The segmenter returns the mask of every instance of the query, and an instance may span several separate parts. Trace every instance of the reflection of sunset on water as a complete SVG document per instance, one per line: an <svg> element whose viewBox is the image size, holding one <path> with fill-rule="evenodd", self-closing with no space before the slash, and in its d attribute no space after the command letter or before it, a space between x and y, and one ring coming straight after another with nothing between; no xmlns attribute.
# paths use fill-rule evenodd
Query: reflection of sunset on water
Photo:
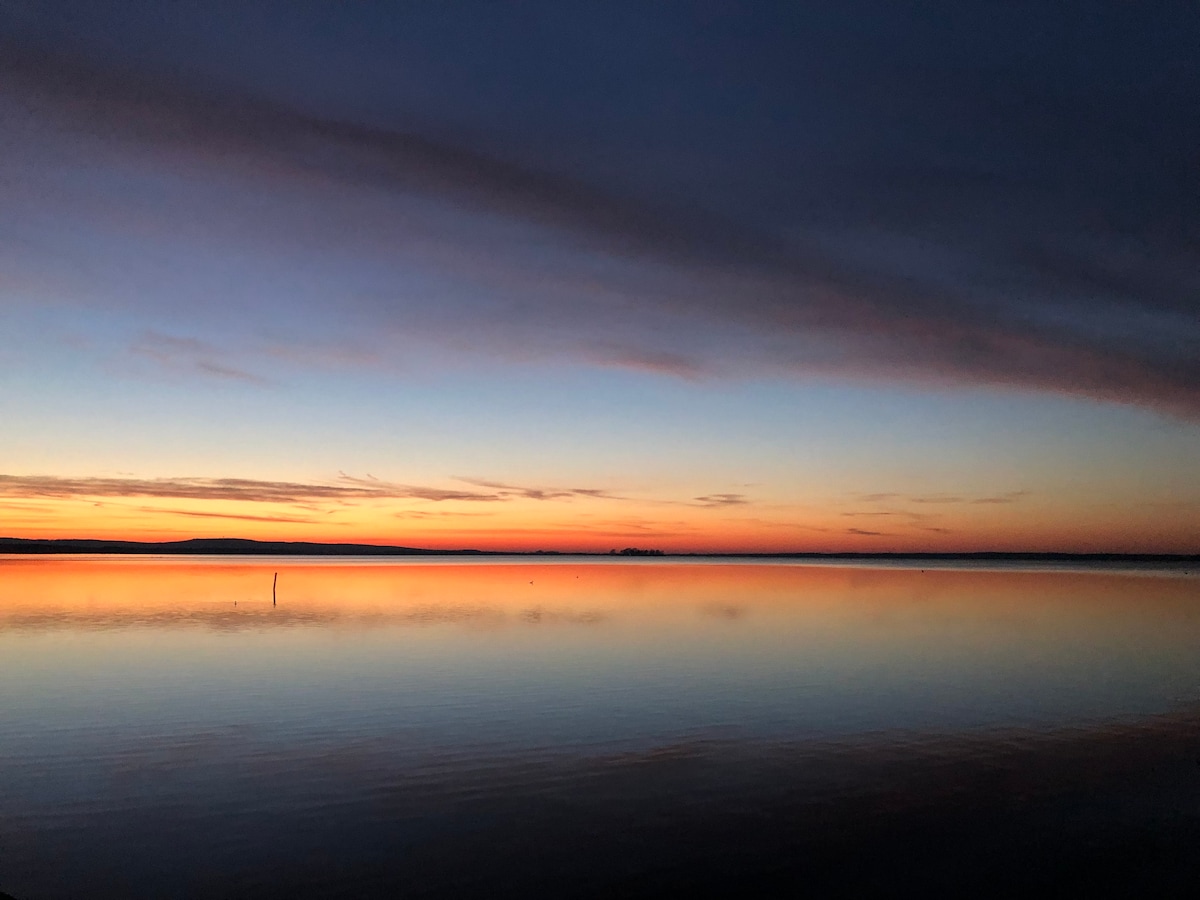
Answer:
<svg viewBox="0 0 1200 900"><path fill-rule="evenodd" d="M443 816L488 812L507 834L503 808L558 797L576 829L659 796L673 822L686 829L700 809L720 818L744 808L779 811L769 831L831 808L853 830L886 809L902 819L934 804L1007 803L1015 784L1052 802L1064 788L1111 793L1166 767L1193 776L1194 761L1178 755L1194 737L1200 698L1200 579L1177 568L1042 568L556 558L396 559L37 557L0 557L0 810L0 837L13 841L58 819L62 805L97 810L88 827L132 835L168 808L172 828L207 846L224 846L206 811L220 803L239 845L264 853L259 822L331 822L321 836L413 827L434 841ZM670 852L693 846L687 836L670 838ZM175 849L155 850L181 867Z"/></svg>
<svg viewBox="0 0 1200 900"><path fill-rule="evenodd" d="M707 644L714 634L754 636L764 654L781 654L830 642L866 653L943 653L946 639L993 653L1019 647L1034 632L1043 653L1046 640L1061 642L1064 654L1090 641L1153 653L1155 640L1174 645L1183 635L1200 634L1200 580L1174 572L843 565L554 559L541 562L484 559L314 560L0 557L0 630L150 628L272 629L330 626L354 631L437 626L472 631L537 627L603 627L606 641L639 643L650 633L674 645ZM271 602L275 572L278 576L278 604Z"/></svg>

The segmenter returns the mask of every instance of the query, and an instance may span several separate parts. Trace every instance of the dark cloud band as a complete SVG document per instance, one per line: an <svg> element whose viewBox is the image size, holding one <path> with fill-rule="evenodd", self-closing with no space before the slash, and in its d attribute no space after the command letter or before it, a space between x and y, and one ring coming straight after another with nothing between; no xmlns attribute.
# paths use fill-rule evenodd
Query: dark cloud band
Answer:
<svg viewBox="0 0 1200 900"><path fill-rule="evenodd" d="M8 47L0 65L7 147L0 168L7 197L0 219L15 277L44 284L85 271L73 293L95 312L130 303L154 328L222 335L254 325L285 346L320 332L373 360L406 356L423 345L495 358L612 365L693 378L771 374L1047 391L1147 406L1188 418L1200 417L1200 260L1187 156L1197 129L1182 117L1200 96L1194 79L1154 93L1148 80L1092 79L1083 93L1016 69L998 81L993 71L941 59L889 82L894 110L879 85L892 68L864 70L862 90L826 141L784 171L723 168L691 198L600 182L585 165L547 170L544 149L529 143L502 158L487 141L430 139L416 127L367 125L241 95L207 93L141 75ZM188 356L193 372L232 381L265 381L255 368L205 342L175 347L142 335L132 351L154 361ZM228 269L214 290L213 267Z"/></svg>

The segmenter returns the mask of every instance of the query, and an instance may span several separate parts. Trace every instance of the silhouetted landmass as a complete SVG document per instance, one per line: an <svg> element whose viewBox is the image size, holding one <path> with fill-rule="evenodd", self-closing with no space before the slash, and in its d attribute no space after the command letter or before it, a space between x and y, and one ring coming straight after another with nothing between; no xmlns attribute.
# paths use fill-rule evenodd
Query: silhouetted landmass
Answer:
<svg viewBox="0 0 1200 900"><path fill-rule="evenodd" d="M466 554L481 555L486 551L470 550L434 550L404 547L361 544L336 544L309 542L279 542L229 538L199 539L165 542L145 542L75 539L36 539L0 538L0 552L40 554L135 554L212 555L388 556Z"/></svg>
<svg viewBox="0 0 1200 900"><path fill-rule="evenodd" d="M670 554L679 557L789 559L958 561L1025 561L1066 562L1200 562L1200 554L1085 553L1022 551L980 551L959 553L939 552L822 552L768 553L724 553Z"/></svg>
<svg viewBox="0 0 1200 900"><path fill-rule="evenodd" d="M442 550L370 544L266 541L230 538L203 538L166 542L147 542L77 539L28 539L7 537L0 539L0 553L21 554L125 554L192 555L337 556L431 556L435 555L520 556L568 555L575 556L648 556L679 559L699 558L736 559L778 559L911 561L977 561L1177 563L1200 563L1200 554L1067 553L1063 552L1010 552L990 551L959 553L933 552L816 552L762 553L672 553L634 548L600 553L566 553L555 550L522 551Z"/></svg>

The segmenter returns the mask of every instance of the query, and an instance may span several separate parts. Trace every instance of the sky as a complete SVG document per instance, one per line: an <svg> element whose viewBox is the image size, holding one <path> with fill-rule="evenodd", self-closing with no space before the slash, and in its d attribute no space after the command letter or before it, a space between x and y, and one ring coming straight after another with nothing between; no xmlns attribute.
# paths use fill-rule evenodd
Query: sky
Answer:
<svg viewBox="0 0 1200 900"><path fill-rule="evenodd" d="M706 2L340 3L0 0L0 535L154 540L225 536L511 550L825 551L1004 550L1200 553L1200 5L1171 2Z"/></svg>

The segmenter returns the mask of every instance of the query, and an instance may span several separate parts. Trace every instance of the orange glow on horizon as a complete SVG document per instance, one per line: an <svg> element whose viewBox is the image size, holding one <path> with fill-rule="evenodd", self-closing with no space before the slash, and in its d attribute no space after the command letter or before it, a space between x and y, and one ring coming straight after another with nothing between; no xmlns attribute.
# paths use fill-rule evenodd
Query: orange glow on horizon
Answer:
<svg viewBox="0 0 1200 900"><path fill-rule="evenodd" d="M1154 510L1095 509L1081 500L1053 505L1036 502L885 507L829 501L809 507L757 507L749 504L715 508L650 500L618 500L580 497L560 502L513 501L504 503L336 504L298 506L270 502L164 500L156 502L84 498L0 501L0 537L153 541L232 537L261 540L392 545L437 550L600 552L631 547L677 552L928 552L1019 551L1200 553L1200 538L1191 525L1188 508Z"/></svg>

